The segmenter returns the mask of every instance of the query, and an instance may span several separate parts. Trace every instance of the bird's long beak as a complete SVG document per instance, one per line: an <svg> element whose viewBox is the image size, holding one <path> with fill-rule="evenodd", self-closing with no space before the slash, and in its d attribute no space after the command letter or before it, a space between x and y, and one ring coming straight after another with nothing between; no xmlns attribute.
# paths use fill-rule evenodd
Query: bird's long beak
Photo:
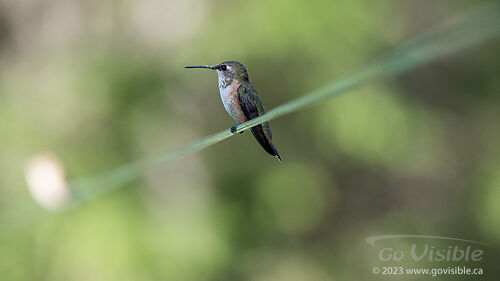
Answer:
<svg viewBox="0 0 500 281"><path fill-rule="evenodd" d="M185 66L185 68L204 68L211 69L213 70L218 68L215 66Z"/></svg>

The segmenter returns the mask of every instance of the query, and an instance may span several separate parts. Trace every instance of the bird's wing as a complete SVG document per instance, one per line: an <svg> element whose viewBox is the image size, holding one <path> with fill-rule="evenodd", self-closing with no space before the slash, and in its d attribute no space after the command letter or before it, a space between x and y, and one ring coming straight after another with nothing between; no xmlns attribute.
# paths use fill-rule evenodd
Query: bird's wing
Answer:
<svg viewBox="0 0 500 281"><path fill-rule="evenodd" d="M249 120L253 119L266 113L262 102L256 91L250 83L242 83L238 89L238 94L240 105L244 114L247 118ZM262 123L262 125L265 132L268 137L272 140L272 133L269 126L268 122Z"/></svg>
<svg viewBox="0 0 500 281"><path fill-rule="evenodd" d="M249 120L253 119L265 113L265 111L261 101L257 93L253 87L250 83L242 83L238 89L238 94L240 105L244 114L247 118ZM270 154L277 157L281 163L281 158L276 148L273 143L272 138L272 134L268 122L264 123L251 128L252 133L261 146Z"/></svg>

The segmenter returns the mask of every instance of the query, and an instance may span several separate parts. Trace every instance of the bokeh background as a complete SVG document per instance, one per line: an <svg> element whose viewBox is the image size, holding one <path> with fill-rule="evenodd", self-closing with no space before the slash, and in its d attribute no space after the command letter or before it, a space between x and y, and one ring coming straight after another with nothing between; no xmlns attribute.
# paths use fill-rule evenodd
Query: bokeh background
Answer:
<svg viewBox="0 0 500 281"><path fill-rule="evenodd" d="M31 158L42 153L58 158L68 179L97 175L116 166L159 154L233 125L220 101L214 72L182 69L184 65L215 64L228 59L243 61L268 110L303 94L387 52L400 43L486 1L470 0L320 0L298 1L163 0L95 1L59 0L47 1L1 0L0 11L0 280L373 280L372 266L381 264L375 248L364 241L366 237L377 234L414 234L447 236L489 243L484 261L465 265L486 268L485 281L499 275L496 245L500 244L500 56L498 39L415 69L399 78L377 82L330 101L271 121L275 141L284 161L282 165L264 152L247 131L175 162L153 168L129 184L63 212L52 212L36 205L26 185L25 170ZM477 280L478 276L438 276L432 280ZM403 266L438 267L441 263L405 261ZM394 240L391 247L409 247L411 240ZM447 248L450 242L429 240L431 246ZM402 276L398 279L427 280L424 276Z"/></svg>

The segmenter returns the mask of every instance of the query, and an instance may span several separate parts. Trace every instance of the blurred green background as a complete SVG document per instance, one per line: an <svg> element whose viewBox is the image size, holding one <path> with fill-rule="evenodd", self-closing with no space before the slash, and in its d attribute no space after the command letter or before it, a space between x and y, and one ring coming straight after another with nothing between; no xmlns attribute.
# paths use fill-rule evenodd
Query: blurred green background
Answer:
<svg viewBox="0 0 500 281"><path fill-rule="evenodd" d="M216 76L213 72L185 70L184 65L215 64L228 59L243 61L268 110L314 89L359 66L390 51L400 43L486 0L386 0L232 1L228 0L102 1L55 0L51 1L0 1L0 280L373 280L372 266L379 264L376 249L363 240L374 234L409 234L438 235L479 241L493 245L500 245L500 57L498 40L420 67L398 78L375 83L333 100L272 121L274 139L285 163L268 156L247 131L178 161L152 169L130 184L64 212L54 213L37 206L31 197L23 174L28 160L42 152L57 156L70 179L98 174L118 165L158 154L234 125L219 99ZM497 249L486 248L486 259L466 266L486 268L487 278L499 275ZM478 276L441 276L432 279L472 280ZM429 267L441 264L422 261L412 266ZM401 276L397 279L428 280L423 276ZM446 248L447 241L427 241Z"/></svg>

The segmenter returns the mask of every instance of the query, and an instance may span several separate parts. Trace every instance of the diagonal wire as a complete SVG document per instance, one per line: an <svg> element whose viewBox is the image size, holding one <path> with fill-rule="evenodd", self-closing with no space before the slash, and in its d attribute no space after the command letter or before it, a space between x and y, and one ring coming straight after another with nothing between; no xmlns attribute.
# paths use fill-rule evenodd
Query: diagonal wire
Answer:
<svg viewBox="0 0 500 281"><path fill-rule="evenodd" d="M399 75L431 61L454 54L468 47L485 43L500 36L500 1L492 1L461 16L450 20L445 24L426 33L420 35L406 42L390 53L338 78L318 89L279 106L259 117L251 120L236 127L236 132L241 132L259 124L341 95L352 89L380 79ZM234 135L228 129L196 141L184 147L115 168L95 177L77 179L70 181L69 185L75 194L75 200L73 206L101 195L136 179L146 170L158 166L203 149Z"/></svg>

